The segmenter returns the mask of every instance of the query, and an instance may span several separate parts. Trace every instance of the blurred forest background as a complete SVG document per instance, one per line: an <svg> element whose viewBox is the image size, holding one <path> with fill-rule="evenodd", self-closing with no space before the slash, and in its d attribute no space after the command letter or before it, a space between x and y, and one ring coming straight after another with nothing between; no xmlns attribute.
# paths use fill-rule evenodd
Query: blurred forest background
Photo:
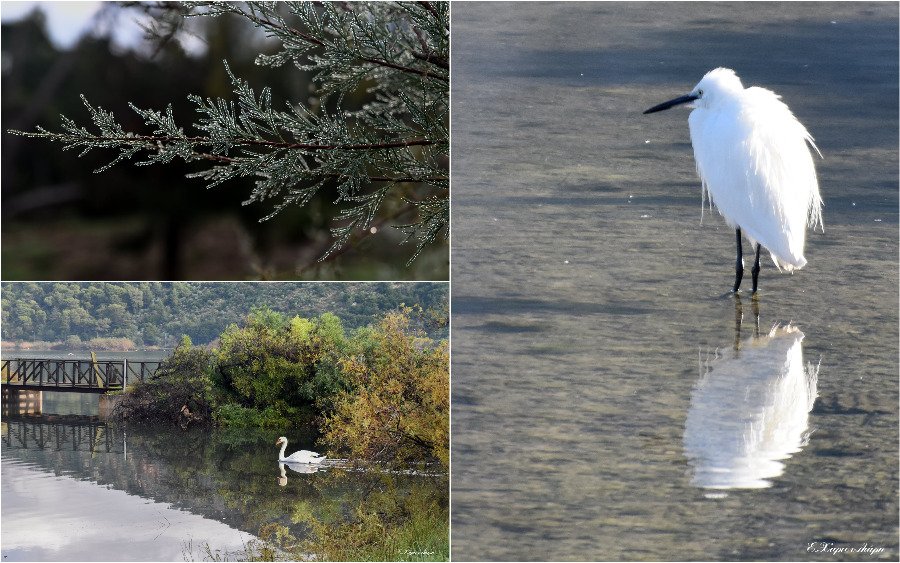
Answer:
<svg viewBox="0 0 900 563"><path fill-rule="evenodd" d="M126 339L138 347L153 346L174 347L185 334L196 344L208 344L218 337L230 323L242 324L245 318L256 310L267 309L291 317L297 315L309 319L329 312L339 317L344 328L350 330L376 323L387 313L399 309L404 305L413 308L412 325L437 340L448 338L448 284L444 283L240 283L46 283L19 282L2 284L2 341L57 342L74 349L94 339Z"/></svg>
<svg viewBox="0 0 900 563"><path fill-rule="evenodd" d="M325 261L316 261L331 246L335 195L324 189L310 205L285 209L267 222L258 221L273 210L265 204L242 206L250 191L252 180L231 181L207 191L201 180L184 178L202 165L175 161L165 166L138 167L124 162L99 175L92 171L113 159L112 152L94 151L80 160L76 151L65 152L45 141L2 134L2 276L4 280L232 280L277 279L441 280L449 278L448 244L430 244L416 261L406 267L416 243L398 246L405 234L388 226ZM272 52L274 44L247 21L232 17L192 18L189 24L201 47L188 53L178 41L151 42L124 48L114 43L110 35L119 23L140 16L140 7L104 3L83 37L69 49L57 48L48 36L45 15L37 8L23 19L2 24L2 128L33 131L39 125L52 130L59 129L60 113L84 123L88 115L79 95L114 113L128 129L141 129L142 121L126 104L161 110L170 102L185 124L192 123L196 106L188 102L187 94L233 99L223 59L235 73L255 87L271 86L276 104L289 100L316 104L315 90L307 74L289 65L278 70L253 64L258 53ZM366 100L366 92L347 92L344 107L357 110ZM40 8L55 9L48 2Z"/></svg>

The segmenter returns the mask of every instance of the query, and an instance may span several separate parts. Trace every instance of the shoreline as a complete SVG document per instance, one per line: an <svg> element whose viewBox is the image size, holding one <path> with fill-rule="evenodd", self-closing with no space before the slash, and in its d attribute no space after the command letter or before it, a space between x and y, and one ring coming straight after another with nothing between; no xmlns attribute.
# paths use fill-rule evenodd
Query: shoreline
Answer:
<svg viewBox="0 0 900 563"><path fill-rule="evenodd" d="M76 343L68 343L64 341L10 341L4 340L0 341L0 351L6 352L13 351L56 351L63 350L92 352L125 352L148 351L166 351L172 348L157 345L145 346L139 346L129 339L121 338L98 338Z"/></svg>

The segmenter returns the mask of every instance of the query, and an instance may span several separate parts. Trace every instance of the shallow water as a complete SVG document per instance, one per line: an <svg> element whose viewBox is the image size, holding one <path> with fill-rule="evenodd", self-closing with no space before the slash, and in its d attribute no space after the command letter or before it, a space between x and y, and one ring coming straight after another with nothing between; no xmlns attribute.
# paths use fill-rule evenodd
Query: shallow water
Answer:
<svg viewBox="0 0 900 563"><path fill-rule="evenodd" d="M454 560L696 560L897 560L898 476L897 12L895 4L458 4L453 9L453 459L452 537ZM806 268L791 275L779 273L765 256L758 302L724 296L733 280L733 234L714 210L702 214L684 110L644 116L640 111L688 91L706 71L719 65L734 67L746 83L776 89L813 134L826 159L817 161L824 207L825 232L809 233ZM770 343L769 331L776 326L801 332L797 347ZM731 488L710 488L708 475L729 467ZM833 547L877 549L860 553L818 553Z"/></svg>

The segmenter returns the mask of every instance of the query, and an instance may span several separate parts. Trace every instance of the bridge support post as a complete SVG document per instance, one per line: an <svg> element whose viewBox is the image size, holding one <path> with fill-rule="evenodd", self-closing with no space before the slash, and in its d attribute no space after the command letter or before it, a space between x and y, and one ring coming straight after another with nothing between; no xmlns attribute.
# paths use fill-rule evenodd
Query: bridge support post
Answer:
<svg viewBox="0 0 900 563"><path fill-rule="evenodd" d="M11 415L38 414L42 414L42 392L35 390L16 389L9 386L4 385L2 389L2 416L6 417Z"/></svg>

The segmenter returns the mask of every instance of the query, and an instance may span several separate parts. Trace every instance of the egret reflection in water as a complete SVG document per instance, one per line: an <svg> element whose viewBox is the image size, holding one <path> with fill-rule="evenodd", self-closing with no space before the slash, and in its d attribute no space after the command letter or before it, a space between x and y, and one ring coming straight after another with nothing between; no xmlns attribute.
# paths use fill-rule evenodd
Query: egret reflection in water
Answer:
<svg viewBox="0 0 900 563"><path fill-rule="evenodd" d="M701 377L693 389L684 431L684 451L693 468L692 485L711 489L760 488L771 486L771 480L784 472L783 460L800 451L807 444L809 416L817 394L818 365L804 363L802 345L804 335L799 328L790 324L776 325L766 334L760 335L758 327L758 302L754 301L753 306L756 327L751 337L741 340L740 333L742 306L736 299L736 334L733 348L725 352L717 351L714 357L701 361Z"/></svg>

